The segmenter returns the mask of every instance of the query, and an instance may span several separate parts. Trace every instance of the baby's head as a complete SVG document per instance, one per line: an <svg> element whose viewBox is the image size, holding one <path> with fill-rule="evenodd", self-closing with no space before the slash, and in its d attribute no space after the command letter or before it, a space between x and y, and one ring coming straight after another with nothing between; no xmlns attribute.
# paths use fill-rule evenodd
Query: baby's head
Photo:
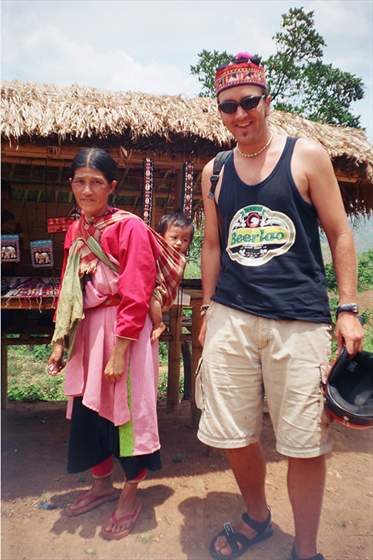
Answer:
<svg viewBox="0 0 373 560"><path fill-rule="evenodd" d="M174 212L176 213L163 215L158 224L156 229L158 233L164 237L165 241L175 249L186 255L194 234L194 227L191 220L187 218L180 212Z"/></svg>

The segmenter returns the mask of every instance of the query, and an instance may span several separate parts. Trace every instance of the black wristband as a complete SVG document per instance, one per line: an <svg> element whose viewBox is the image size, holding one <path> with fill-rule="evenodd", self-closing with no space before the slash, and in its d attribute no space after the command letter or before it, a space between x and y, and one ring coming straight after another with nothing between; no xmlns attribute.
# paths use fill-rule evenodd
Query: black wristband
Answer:
<svg viewBox="0 0 373 560"><path fill-rule="evenodd" d="M351 313L356 315L359 313L359 309L357 304L355 303L349 303L347 304L338 305L338 306L336 310L336 318L338 318L339 314L342 312L346 312Z"/></svg>

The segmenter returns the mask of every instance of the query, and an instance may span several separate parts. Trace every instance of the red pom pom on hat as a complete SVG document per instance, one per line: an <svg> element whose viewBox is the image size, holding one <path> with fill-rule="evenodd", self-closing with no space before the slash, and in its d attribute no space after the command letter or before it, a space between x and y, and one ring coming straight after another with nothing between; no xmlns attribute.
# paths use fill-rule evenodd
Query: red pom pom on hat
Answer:
<svg viewBox="0 0 373 560"><path fill-rule="evenodd" d="M238 52L234 57L235 60L244 59L246 59L245 58L249 60L251 59L253 55L247 52Z"/></svg>

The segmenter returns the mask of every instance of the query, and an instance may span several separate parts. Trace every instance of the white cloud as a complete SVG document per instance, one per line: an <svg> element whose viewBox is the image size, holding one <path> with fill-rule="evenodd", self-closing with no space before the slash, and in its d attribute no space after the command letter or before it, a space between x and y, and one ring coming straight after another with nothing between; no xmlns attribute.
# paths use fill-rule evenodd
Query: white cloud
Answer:
<svg viewBox="0 0 373 560"><path fill-rule="evenodd" d="M4 70L4 77L9 80L15 77L25 80L45 82L61 85L76 83L103 88L117 90L130 90L145 91L158 94L177 94L181 92L191 95L196 93L195 80L182 69L174 65L162 64L152 61L143 65L123 50L111 49L110 45L96 45L83 41L77 42L68 38L59 28L49 25L38 30L34 30L25 37L22 45L8 54L7 61ZM17 76L12 75L12 70L17 67ZM45 53L41 56L35 57L35 53Z"/></svg>

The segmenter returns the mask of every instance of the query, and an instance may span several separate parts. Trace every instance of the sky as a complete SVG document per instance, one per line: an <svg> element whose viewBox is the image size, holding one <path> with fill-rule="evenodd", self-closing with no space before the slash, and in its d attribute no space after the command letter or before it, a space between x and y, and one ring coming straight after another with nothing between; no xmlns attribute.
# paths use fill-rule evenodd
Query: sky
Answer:
<svg viewBox="0 0 373 560"><path fill-rule="evenodd" d="M372 143L373 135L373 0L301 0L297 1L275 0L130 0L2 0L2 46L1 71L3 80L15 79L60 85L77 84L112 90L139 91L156 94L195 96L201 90L197 78L190 73L190 65L195 64L202 49L232 52L245 51L258 53L265 58L275 52L274 34L281 29L281 16L292 7L304 7L306 11L314 11L315 26L328 45L324 49L324 61L361 77L365 86L365 98L353 105L354 114L361 114L361 123Z"/></svg>

